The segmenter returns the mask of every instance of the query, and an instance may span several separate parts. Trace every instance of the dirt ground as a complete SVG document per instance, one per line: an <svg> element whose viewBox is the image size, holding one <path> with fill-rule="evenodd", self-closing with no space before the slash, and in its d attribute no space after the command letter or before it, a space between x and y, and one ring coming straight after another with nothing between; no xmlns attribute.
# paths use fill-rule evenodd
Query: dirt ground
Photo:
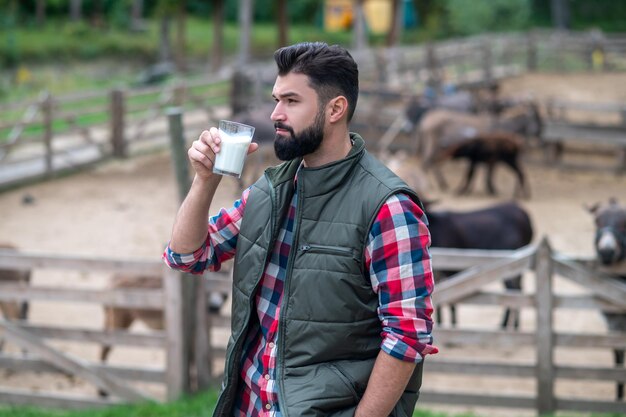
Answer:
<svg viewBox="0 0 626 417"><path fill-rule="evenodd" d="M168 238L178 203L174 177L168 153L162 152L126 160L109 162L89 171L47 182L24 187L0 194L0 241L9 242L28 252L121 258L158 259ZM519 202L530 212L535 230L535 241L546 235L554 249L570 255L592 256L594 227L591 217L582 205L606 200L610 197L624 198L626 193L626 176L617 176L608 172L561 170L541 164L536 160L526 165L532 196ZM626 101L626 90L617 86L626 86L626 74L598 75L544 75L525 76L506 81L504 94L530 94L536 97L551 97L584 101ZM444 391L453 388L469 392L488 392L495 388L502 393L533 395L535 387L533 380L426 375L423 384L430 390ZM102 328L103 315L99 307L83 304L33 302L31 309L31 322L54 325L71 324L79 327ZM490 197L484 191L482 172L476 178L472 194L461 197L429 187L425 190L429 199L439 199L439 207L462 210L481 207L511 198L514 178L504 167L497 170L496 185L500 191L500 197ZM0 385L16 388L32 388L43 391L58 390L74 393L93 393L94 389L85 382L45 374L15 373L0 369ZM513 348L495 351L486 349L472 350L441 346L441 358L488 358L510 362L531 363L534 358L531 348ZM107 274L82 274L63 272L35 271L33 285L56 285L73 287L98 288L106 286ZM556 330L589 333L606 331L602 317L595 312L568 311L556 313ZM562 396L595 399L612 399L614 394L613 385L605 383L580 383L574 382L558 382L557 393ZM611 366L613 357L608 350L590 350L558 349L555 355L559 363ZM468 328L495 328L500 318L500 308L460 307L460 326ZM110 362L120 364L162 364L164 359L162 352L143 349L118 348L113 350ZM226 178L220 187L212 208L212 213L232 202L240 192L235 181ZM97 345L66 342L53 344L76 356L95 361L99 351ZM423 404L420 406L452 412L472 411L496 415L529 415L523 411L487 410L474 407L446 407ZM445 166L445 174L453 185L459 184L463 167L460 163ZM559 278L555 286L560 293L578 293L580 288ZM535 317L531 310L522 313L522 329L533 330ZM418 168L411 159L400 170L413 180ZM526 276L525 290L532 293L534 285L532 276ZM612 159L606 156L596 159L598 163L612 163ZM147 331L143 325L135 324L133 331ZM147 387L158 395L162 394L160 387Z"/></svg>

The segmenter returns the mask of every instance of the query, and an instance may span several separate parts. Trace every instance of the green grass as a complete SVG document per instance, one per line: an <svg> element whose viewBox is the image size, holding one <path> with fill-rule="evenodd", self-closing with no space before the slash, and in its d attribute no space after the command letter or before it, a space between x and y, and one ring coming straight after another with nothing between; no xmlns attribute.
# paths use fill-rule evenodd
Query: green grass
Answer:
<svg viewBox="0 0 626 417"><path fill-rule="evenodd" d="M73 411L54 410L29 407L8 407L0 405L0 417L209 417L217 400L217 393L214 389L165 404L149 403L108 407L103 409L92 409ZM413 417L480 417L474 413L451 414L426 410L420 407L414 412ZM579 414L578 416L602 417L598 414ZM607 414L603 417L612 417ZM559 414L559 417L567 416Z"/></svg>

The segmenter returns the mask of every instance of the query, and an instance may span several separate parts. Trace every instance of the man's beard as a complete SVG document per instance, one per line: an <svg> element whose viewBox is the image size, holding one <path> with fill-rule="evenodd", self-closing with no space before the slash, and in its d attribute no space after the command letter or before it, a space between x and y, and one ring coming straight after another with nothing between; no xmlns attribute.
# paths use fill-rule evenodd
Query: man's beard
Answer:
<svg viewBox="0 0 626 417"><path fill-rule="evenodd" d="M289 131L290 136L284 136L277 133L274 142L274 148L276 156L282 161L286 161L313 153L319 148L323 140L324 132L325 116L323 111L319 111L313 123L297 135L295 133L293 128L280 122L275 122L274 127Z"/></svg>

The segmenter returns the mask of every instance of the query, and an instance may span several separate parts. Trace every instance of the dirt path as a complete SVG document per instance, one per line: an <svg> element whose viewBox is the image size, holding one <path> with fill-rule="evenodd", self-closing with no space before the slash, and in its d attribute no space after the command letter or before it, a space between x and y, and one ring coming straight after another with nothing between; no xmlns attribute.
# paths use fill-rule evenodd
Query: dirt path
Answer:
<svg viewBox="0 0 626 417"><path fill-rule="evenodd" d="M168 238L178 202L169 154L159 153L128 160L111 162L84 173L22 188L0 194L0 241L11 242L26 251L93 256L158 259ZM533 198L520 202L531 214L537 239L547 235L554 249L571 255L592 255L593 221L582 205L626 195L626 178L606 173L559 171L539 164L526 167ZM626 100L626 92L614 87L626 84L626 74L605 77L549 75L528 76L509 81L504 88L505 93L528 91L539 97L554 94L572 99L601 101ZM80 305L38 302L32 305L32 322L58 325L71 322L73 326L102 328L102 313L99 308ZM440 207L463 209L482 207L512 197L513 177L504 167L497 170L496 186L501 190L501 198L492 198L485 194L481 174L476 178L473 193L465 198L430 189L429 198L441 199ZM429 389L444 390L453 386L473 392L506 386L512 392L533 393L534 383L482 378L428 376L424 382ZM28 373L12 374L0 370L0 385L72 392L94 392L87 384L65 378ZM96 288L106 285L108 277L104 274L88 274L36 272L33 284ZM605 331L604 323L598 313L570 312L565 315L557 314L557 329L586 332ZM597 398L613 398L612 384L587 384L568 383L557 386L559 394ZM461 324L468 327L494 327L500 319L500 309L486 310L466 307L460 310ZM157 351L121 348L113 350L112 363L162 363L163 355ZM611 363L611 352L601 350L584 352L561 349L557 353L559 361L599 365ZM211 212L232 202L240 192L235 181L228 178L221 184ZM54 344L73 354L93 361L98 357L98 346L65 342ZM496 352L503 360L533 361L530 348ZM446 175L454 186L461 180L462 165L450 164L446 169ZM451 348L442 350L442 357L467 357L468 351ZM532 312L523 312L522 328L531 329L535 320ZM577 287L559 279L558 287L561 292L578 292ZM492 411L466 408L444 408L449 411ZM526 281L527 291L533 291L531 278ZM479 358L489 352L471 352ZM146 331L140 323L133 328L139 331ZM509 415L523 415L522 411ZM157 394L161 390L151 387Z"/></svg>

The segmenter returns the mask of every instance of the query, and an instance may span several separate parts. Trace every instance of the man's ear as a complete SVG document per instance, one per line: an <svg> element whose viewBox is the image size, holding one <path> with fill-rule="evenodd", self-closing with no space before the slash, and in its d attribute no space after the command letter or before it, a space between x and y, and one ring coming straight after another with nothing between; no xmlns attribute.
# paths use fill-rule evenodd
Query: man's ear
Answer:
<svg viewBox="0 0 626 417"><path fill-rule="evenodd" d="M340 120L347 114L348 110L348 104L347 99L343 96L337 96L329 101L327 109L328 113L327 117L328 117L329 122L334 123Z"/></svg>

